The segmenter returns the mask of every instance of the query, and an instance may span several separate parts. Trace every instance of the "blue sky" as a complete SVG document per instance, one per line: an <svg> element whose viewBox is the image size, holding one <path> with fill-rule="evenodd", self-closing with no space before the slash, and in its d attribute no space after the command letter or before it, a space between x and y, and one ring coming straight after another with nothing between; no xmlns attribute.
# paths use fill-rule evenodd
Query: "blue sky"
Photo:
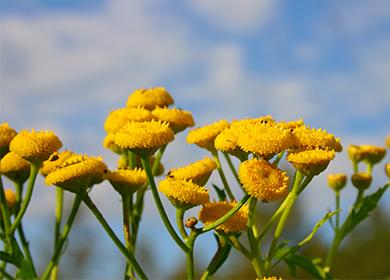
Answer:
<svg viewBox="0 0 390 280"><path fill-rule="evenodd" d="M384 138L390 131L390 53L390 5L388 1L310 1L246 0L134 1L70 1L0 0L0 21L0 118L19 130L23 128L52 129L62 138L65 147L78 152L103 155L110 167L114 167L116 158L102 147L104 119L111 110L124 106L128 93L140 87L163 85L172 93L177 106L193 112L198 126L223 118L230 119L272 114L277 120L289 120L301 118L314 127L322 127L342 138L343 145L368 143L383 145ZM303 198L311 213L308 218L308 224L321 215L332 202L331 192L325 187L325 176L321 176ZM184 131L169 149L165 163L168 168L182 165L202 157L205 152L186 144ZM119 224L117 198L106 185L94 189L94 197L114 223ZM45 202L34 206L30 210L31 219L47 219L47 208L53 204L53 191L42 187L33 195ZM329 166L329 171L350 171L345 154L341 155ZM382 170L377 170L377 184L385 180ZM155 214L152 207L148 211L151 220ZM345 194L352 201L353 190ZM326 198L320 201L312 200L319 196ZM167 237L168 246L174 246Z"/></svg>

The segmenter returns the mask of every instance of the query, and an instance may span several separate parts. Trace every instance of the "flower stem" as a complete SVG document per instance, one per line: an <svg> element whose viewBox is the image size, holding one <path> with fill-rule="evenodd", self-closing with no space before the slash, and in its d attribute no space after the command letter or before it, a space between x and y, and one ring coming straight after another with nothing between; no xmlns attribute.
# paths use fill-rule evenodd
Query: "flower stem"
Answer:
<svg viewBox="0 0 390 280"><path fill-rule="evenodd" d="M251 251L251 258L250 258L252 266L256 272L256 276L260 279L262 279L262 271L260 261L259 246L257 246L257 240L255 234L257 231L255 228L254 222L256 207L257 200L253 197L252 196L249 200L249 213L247 225L247 230L248 240L250 245Z"/></svg>
<svg viewBox="0 0 390 280"><path fill-rule="evenodd" d="M226 191L229 197L230 201L235 201L234 195L233 194L228 183L225 175L218 155L218 151L215 150L211 152L217 165L217 169L223 184Z"/></svg>
<svg viewBox="0 0 390 280"><path fill-rule="evenodd" d="M150 165L148 157L141 157L142 164L144 168L148 178L149 183L152 193L154 199L159 213L166 228L171 236L177 244L184 252L188 252L189 248L188 247L181 239L178 235L170 222L168 217L166 213L160 198L158 192L154 179Z"/></svg>
<svg viewBox="0 0 390 280"><path fill-rule="evenodd" d="M181 208L176 208L176 221L179 231L182 236L183 239L185 239L189 236L188 235L184 227L183 221L184 219L184 214L185 210Z"/></svg>
<svg viewBox="0 0 390 280"><path fill-rule="evenodd" d="M131 265L138 274L139 275L141 279L147 279L147 277L131 252L130 253L115 234L101 213L90 198L87 193L81 193L77 195L79 195L87 206L90 209L111 239L113 241L120 251L126 258L131 264Z"/></svg>
<svg viewBox="0 0 390 280"><path fill-rule="evenodd" d="M64 192L62 188L56 187L56 201L55 218L54 239L54 248L56 248L57 247L60 236L60 231L62 218L63 210L63 194ZM58 273L58 261L53 268L52 271L51 275L51 279L53 280L57 279Z"/></svg>
<svg viewBox="0 0 390 280"><path fill-rule="evenodd" d="M336 211L340 209L340 191L336 191L335 193L336 209L335 209ZM336 214L336 225L335 229L336 233L337 233L339 229L340 219L340 212L339 210Z"/></svg>
<svg viewBox="0 0 390 280"><path fill-rule="evenodd" d="M134 251L131 240L132 240L131 235L129 219L130 219L130 203L132 199L131 195L122 195L122 205L123 225L124 237L127 249L132 253L134 254ZM129 279L129 274L134 279L135 277L131 268L131 266L129 262L126 265L125 270L125 274L124 279Z"/></svg>
<svg viewBox="0 0 390 280"><path fill-rule="evenodd" d="M241 186L241 181L240 183L239 177L237 172L229 155L230 154L224 153L223 154L224 156L228 164L228 165L232 172L238 184Z"/></svg>
<svg viewBox="0 0 390 280"><path fill-rule="evenodd" d="M201 277L201 280L204 279L209 279L221 266L226 260L231 250L231 246L225 238L220 235L216 235L219 239L218 249L210 262L206 270Z"/></svg>
<svg viewBox="0 0 390 280"><path fill-rule="evenodd" d="M0 203L2 219L3 222L5 239L7 244L11 249L12 251L11 240L10 228L11 226L9 209L8 208L4 190L1 176L0 174Z"/></svg>
<svg viewBox="0 0 390 280"><path fill-rule="evenodd" d="M127 153L128 157L128 165L129 169L134 169L136 166L136 155L132 152L131 151L127 151L128 155Z"/></svg>
<svg viewBox="0 0 390 280"><path fill-rule="evenodd" d="M16 230L20 223L26 211L31 199L35 183L36 178L39 170L40 164L36 163L31 163L31 167L29 180L26 192L26 194L22 202L20 210L17 215L10 229L9 230L9 234L14 234L12 233Z"/></svg>

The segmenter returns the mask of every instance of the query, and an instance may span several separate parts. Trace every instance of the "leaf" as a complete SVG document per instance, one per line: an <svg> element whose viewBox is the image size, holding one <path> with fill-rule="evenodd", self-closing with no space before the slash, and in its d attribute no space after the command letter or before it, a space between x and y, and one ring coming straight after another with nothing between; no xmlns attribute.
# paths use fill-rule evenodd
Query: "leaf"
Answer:
<svg viewBox="0 0 390 280"><path fill-rule="evenodd" d="M4 261L5 262L13 264L17 266L17 260L15 260L15 258L10 254L4 251L0 251L0 260Z"/></svg>
<svg viewBox="0 0 390 280"><path fill-rule="evenodd" d="M332 279L331 275L324 270L319 264L321 263L321 259L315 258L316 259L311 259L311 258L299 255L290 255L288 258L284 259L284 260L291 270L296 271L296 267L300 267L302 268L313 276L318 279Z"/></svg>
<svg viewBox="0 0 390 280"><path fill-rule="evenodd" d="M226 195L225 190L218 187L217 185L213 184L212 185L216 192L220 201L225 201L226 199Z"/></svg>

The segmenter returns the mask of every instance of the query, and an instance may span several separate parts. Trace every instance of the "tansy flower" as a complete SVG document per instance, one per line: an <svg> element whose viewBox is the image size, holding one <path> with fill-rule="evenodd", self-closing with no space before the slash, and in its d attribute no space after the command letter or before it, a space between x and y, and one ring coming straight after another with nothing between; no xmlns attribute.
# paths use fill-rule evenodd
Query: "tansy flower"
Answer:
<svg viewBox="0 0 390 280"><path fill-rule="evenodd" d="M115 153L118 154L123 154L123 149L116 145L114 141L115 137L114 138L114 133L108 133L104 139L103 142L103 147L110 150Z"/></svg>
<svg viewBox="0 0 390 280"><path fill-rule="evenodd" d="M192 182L201 186L205 185L211 174L214 169L217 168L217 164L211 159L206 156L204 159L194 162L187 166L175 169L171 169L168 174L168 177L174 179L192 180Z"/></svg>
<svg viewBox="0 0 390 280"><path fill-rule="evenodd" d="M154 118L151 112L141 107L135 108L123 108L112 111L108 116L105 121L104 125L104 129L109 133L114 133L120 129L124 125L132 121L139 122L150 121Z"/></svg>
<svg viewBox="0 0 390 280"><path fill-rule="evenodd" d="M319 174L326 169L330 161L334 159L335 155L335 151L331 150L326 150L317 149L313 150L306 150L298 152L291 152L288 154L286 159L299 171L305 175L310 176L318 175Z"/></svg>
<svg viewBox="0 0 390 280"><path fill-rule="evenodd" d="M158 106L163 107L168 106L174 103L173 99L167 90L163 87L156 87L148 89L139 89L133 92L128 98L126 106L129 108L141 106L149 110L152 110Z"/></svg>
<svg viewBox="0 0 390 280"><path fill-rule="evenodd" d="M193 127L195 124L191 113L190 112L175 108L167 108L165 107L163 108L158 107L152 111L153 116L157 119L164 122L167 122L174 132L177 133L182 131L188 127Z"/></svg>
<svg viewBox="0 0 390 280"><path fill-rule="evenodd" d="M4 192L6 200L7 205L9 210L12 212L15 206L16 202L16 196L15 192L11 189L7 188L9 189L5 189Z"/></svg>
<svg viewBox="0 0 390 280"><path fill-rule="evenodd" d="M45 181L47 185L55 185L69 191L73 192L77 192L82 191L91 186L102 181L104 172L107 168L100 157L94 157L79 155L73 155L66 160L54 171L50 173L46 176Z"/></svg>
<svg viewBox="0 0 390 280"><path fill-rule="evenodd" d="M28 162L22 158L17 154L13 152L8 152L0 161L0 174L2 174L9 178L11 180L15 182L23 183L28 179L30 171L30 166L29 162Z"/></svg>
<svg viewBox="0 0 390 280"><path fill-rule="evenodd" d="M7 124L9 123L1 123L0 126L0 158L2 158L9 150L9 145L12 140L17 134L18 133Z"/></svg>
<svg viewBox="0 0 390 280"><path fill-rule="evenodd" d="M295 137L294 147L300 150L310 150L319 148L325 150L333 150L337 152L342 152L342 146L340 143L340 139L335 137L331 134L327 133L326 130L320 129L313 129L307 126L300 126L293 129L293 133Z"/></svg>
<svg viewBox="0 0 390 280"><path fill-rule="evenodd" d="M33 130L30 132L24 130L17 134L10 144L10 150L18 154L23 158L31 162L36 162L40 163L48 159L50 155L56 151L61 148L62 144L58 137L51 131L39 131L37 132Z"/></svg>
<svg viewBox="0 0 390 280"><path fill-rule="evenodd" d="M125 169L120 169L113 171L109 171L104 174L104 179L108 180L117 192L118 192L122 195L126 195L131 194L137 191L142 186L147 182L147 179L145 171L140 169L135 169L131 170Z"/></svg>
<svg viewBox="0 0 390 280"><path fill-rule="evenodd" d="M165 145L174 140L174 134L173 130L169 127L167 123L163 123L158 121L152 121L150 122L132 122L127 124L120 129L114 136L114 143L123 149L128 149L132 151L137 154L150 154L154 153L157 149Z"/></svg>
<svg viewBox="0 0 390 280"><path fill-rule="evenodd" d="M187 142L191 144L195 144L199 146L200 147L210 150L214 150L215 149L214 145L214 141L217 136L226 128L229 127L229 123L225 120L222 120L215 122L212 124L201 127L190 131L187 137Z"/></svg>
<svg viewBox="0 0 390 280"><path fill-rule="evenodd" d="M48 160L44 161L41 168L40 167L40 172L43 176L47 176L50 173L54 171L66 160L75 154L71 151L67 150L64 151L60 152L55 152L51 155L50 156Z"/></svg>
<svg viewBox="0 0 390 280"><path fill-rule="evenodd" d="M235 156L241 160L245 160L247 157L247 153L242 150L238 145L237 142L238 136L238 132L232 127L228 128L227 128L220 133L215 139L214 144L216 149L226 153L228 153L234 156Z"/></svg>
<svg viewBox="0 0 390 280"><path fill-rule="evenodd" d="M390 163L386 163L384 167L385 171L386 174L389 179L390 177Z"/></svg>
<svg viewBox="0 0 390 280"><path fill-rule="evenodd" d="M343 189L346 184L347 180L347 178L346 174L342 173L337 173L339 174L329 174L327 178L328 178L328 184L334 191L338 192L342 189Z"/></svg>
<svg viewBox="0 0 390 280"><path fill-rule="evenodd" d="M230 203L225 201L220 202L213 202L205 204L202 208L199 213L199 220L203 222L206 226L214 222L223 216L236 206L235 202ZM243 206L229 219L225 222L217 227L216 226L216 231L220 231L226 233L237 233L242 231L246 229L246 226L248 218L248 206Z"/></svg>
<svg viewBox="0 0 390 280"><path fill-rule="evenodd" d="M388 135L387 136L385 142L387 148L390 148L390 134Z"/></svg>
<svg viewBox="0 0 390 280"><path fill-rule="evenodd" d="M354 187L355 187L359 190L364 190L368 188L371 184L372 180L372 176L370 174L363 172L360 172L353 174L351 178L351 181Z"/></svg>
<svg viewBox="0 0 390 280"><path fill-rule="evenodd" d="M162 180L159 185L159 190L167 196L175 207L187 209L209 202L209 195L207 189L194 183L190 181L182 180L171 179L167 178L169 179Z"/></svg>
<svg viewBox="0 0 390 280"><path fill-rule="evenodd" d="M267 161L263 160L256 159L252 159L244 162L240 165L239 172L239 177L244 189L252 196L258 199L269 202L279 199L285 196L288 190L288 181L289 179L285 172L283 172L279 169Z"/></svg>
<svg viewBox="0 0 390 280"><path fill-rule="evenodd" d="M283 280L281 277L271 276L267 277L263 277L262 280Z"/></svg>
<svg viewBox="0 0 390 280"><path fill-rule="evenodd" d="M377 146L369 145L362 145L358 146L354 145L350 145L348 149L348 152L350 159L356 162L365 161L371 164L375 164L381 161L384 157L386 153L386 152L385 148Z"/></svg>
<svg viewBox="0 0 390 280"><path fill-rule="evenodd" d="M304 126L304 122L303 119L298 119L298 120L287 122L278 122L276 125L281 128L284 129L292 131L297 128L300 127Z"/></svg>

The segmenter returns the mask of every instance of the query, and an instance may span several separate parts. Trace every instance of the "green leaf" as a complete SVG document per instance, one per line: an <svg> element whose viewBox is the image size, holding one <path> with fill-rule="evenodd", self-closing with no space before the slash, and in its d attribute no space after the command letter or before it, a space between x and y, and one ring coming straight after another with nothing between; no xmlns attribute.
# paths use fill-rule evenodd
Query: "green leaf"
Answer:
<svg viewBox="0 0 390 280"><path fill-rule="evenodd" d="M9 254L9 253L4 251L0 251L0 260L1 260L5 262L13 264L17 266L18 263L13 256L14 255Z"/></svg>
<svg viewBox="0 0 390 280"><path fill-rule="evenodd" d="M318 279L333 279L330 274L325 271L320 265L321 261L322 260L318 258L312 259L311 258L299 255L290 255L288 258L284 259L284 260L291 270L296 271L296 267L299 267L303 269L314 277Z"/></svg>
<svg viewBox="0 0 390 280"><path fill-rule="evenodd" d="M225 201L226 199L226 195L225 190L218 187L217 185L213 184L212 185L216 192L220 201Z"/></svg>

